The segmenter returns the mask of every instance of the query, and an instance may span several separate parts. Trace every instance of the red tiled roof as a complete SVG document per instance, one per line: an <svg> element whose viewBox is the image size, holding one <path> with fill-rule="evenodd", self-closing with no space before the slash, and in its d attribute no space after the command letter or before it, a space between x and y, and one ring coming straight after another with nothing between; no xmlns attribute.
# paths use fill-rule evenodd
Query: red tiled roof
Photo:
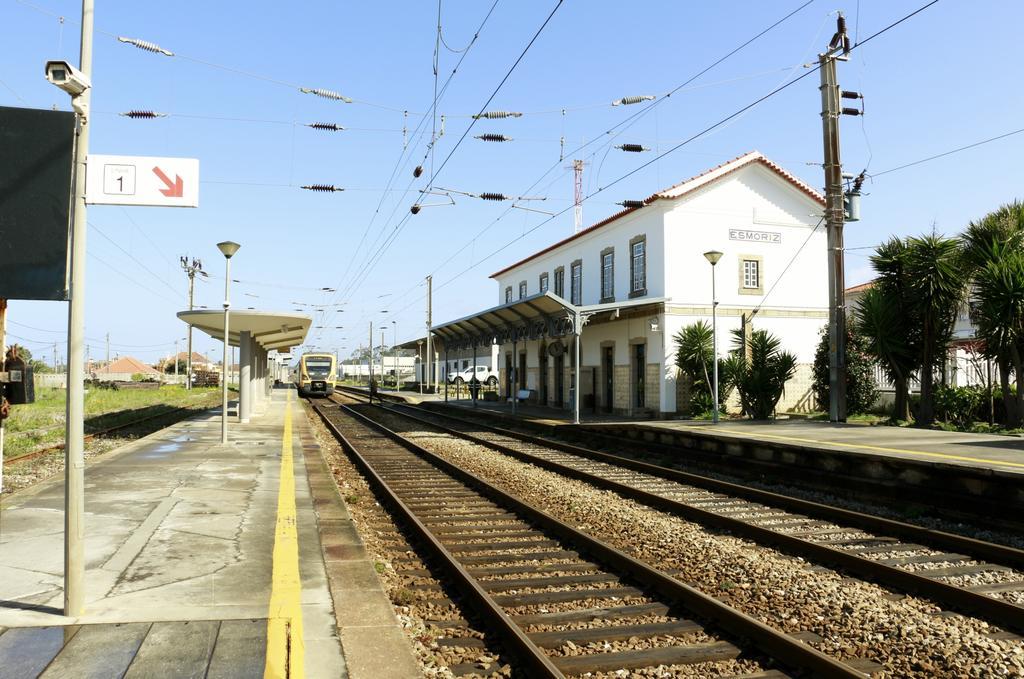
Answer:
<svg viewBox="0 0 1024 679"><path fill-rule="evenodd" d="M155 369L130 356L125 356L113 360L109 365L95 371L103 374L118 373L133 374L137 373L152 374L160 374Z"/></svg>
<svg viewBox="0 0 1024 679"><path fill-rule="evenodd" d="M668 188L653 194L643 201L645 207L658 199L673 199L681 197L697 189L717 181L754 162L760 163L774 172L819 203L824 206L825 200L817 191L757 151L751 151L703 172ZM494 278L574 240L592 232L642 207L624 209L584 229L492 274L489 278Z"/></svg>
<svg viewBox="0 0 1024 679"><path fill-rule="evenodd" d="M874 285L874 281L868 281L868 282L850 287L845 289L846 294L861 292L866 290L870 288Z"/></svg>

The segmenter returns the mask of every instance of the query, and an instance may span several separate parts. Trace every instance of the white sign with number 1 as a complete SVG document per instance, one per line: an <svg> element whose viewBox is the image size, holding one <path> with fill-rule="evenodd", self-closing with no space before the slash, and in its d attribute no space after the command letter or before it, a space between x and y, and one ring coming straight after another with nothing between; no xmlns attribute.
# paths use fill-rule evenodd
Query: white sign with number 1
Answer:
<svg viewBox="0 0 1024 679"><path fill-rule="evenodd" d="M91 153L87 159L86 188L86 204L157 206L162 207L198 207L199 169L199 159L155 157L97 155Z"/></svg>

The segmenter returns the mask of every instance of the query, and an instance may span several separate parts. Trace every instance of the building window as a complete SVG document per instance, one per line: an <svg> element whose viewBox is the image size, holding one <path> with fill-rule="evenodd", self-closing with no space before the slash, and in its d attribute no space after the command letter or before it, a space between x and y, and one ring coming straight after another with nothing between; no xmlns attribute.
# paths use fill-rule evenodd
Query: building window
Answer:
<svg viewBox="0 0 1024 679"><path fill-rule="evenodd" d="M640 236L630 241L630 296L640 296L646 293L646 243L645 236Z"/></svg>
<svg viewBox="0 0 1024 679"><path fill-rule="evenodd" d="M614 301L614 252L613 248L609 248L601 252L601 303Z"/></svg>
<svg viewBox="0 0 1024 679"><path fill-rule="evenodd" d="M521 281L519 284L519 289L518 291L519 299L524 299L527 295L527 285L526 281Z"/></svg>
<svg viewBox="0 0 1024 679"><path fill-rule="evenodd" d="M763 294L763 259L759 256L741 255L739 259L740 264L739 275L739 293L747 295L759 295Z"/></svg>
<svg viewBox="0 0 1024 679"><path fill-rule="evenodd" d="M554 272L554 294L564 299L564 267L557 267Z"/></svg>
<svg viewBox="0 0 1024 679"><path fill-rule="evenodd" d="M547 272L540 274L539 281L539 290L541 294L546 293L549 288L549 276Z"/></svg>
<svg viewBox="0 0 1024 679"><path fill-rule="evenodd" d="M570 292L571 296L570 301L572 305L582 305L582 262L578 260L571 265L571 285Z"/></svg>
<svg viewBox="0 0 1024 679"><path fill-rule="evenodd" d="M512 287L508 285L505 289L505 304L511 303L512 299Z"/></svg>

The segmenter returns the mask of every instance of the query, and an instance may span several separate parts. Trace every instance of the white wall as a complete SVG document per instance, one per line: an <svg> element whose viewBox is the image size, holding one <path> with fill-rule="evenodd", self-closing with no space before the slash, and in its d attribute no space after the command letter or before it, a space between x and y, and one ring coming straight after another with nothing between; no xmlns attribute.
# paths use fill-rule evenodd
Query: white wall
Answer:
<svg viewBox="0 0 1024 679"><path fill-rule="evenodd" d="M540 293L540 273L548 272L549 278L549 290L554 293L554 270L561 265L565 268L565 283L564 298L569 301L571 293L571 263L577 259L582 259L583 305L600 303L600 252L607 247L614 247L614 294L616 301L628 301L630 290L630 240L639 235L647 235L647 269L646 276L648 297L660 297L663 293L663 257L659 254L664 251L663 215L668 203L657 202L652 205L633 212L607 225L573 240L519 267L496 278L498 285L498 304L505 304L505 287L512 286L513 301L518 299L519 283L524 279L527 284L527 296Z"/></svg>

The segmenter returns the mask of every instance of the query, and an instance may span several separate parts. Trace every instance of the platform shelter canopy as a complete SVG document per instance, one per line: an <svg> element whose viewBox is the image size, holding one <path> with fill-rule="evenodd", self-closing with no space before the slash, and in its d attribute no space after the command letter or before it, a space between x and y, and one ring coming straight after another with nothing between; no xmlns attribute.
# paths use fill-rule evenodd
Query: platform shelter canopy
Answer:
<svg viewBox="0 0 1024 679"><path fill-rule="evenodd" d="M493 341L502 344L518 340L537 339L544 337L561 337L573 333L573 322L578 308L549 291L523 298L479 312L469 316L432 327L432 332L442 340L447 350L455 350L478 346L489 346Z"/></svg>
<svg viewBox="0 0 1024 679"><path fill-rule="evenodd" d="M312 323L312 318L305 314L247 310L230 312L229 328L230 332L229 345L239 346L240 333L249 332L256 345L267 351L275 350L284 352L303 343ZM219 310L193 310L177 312L178 318L216 339L224 339L224 312Z"/></svg>

